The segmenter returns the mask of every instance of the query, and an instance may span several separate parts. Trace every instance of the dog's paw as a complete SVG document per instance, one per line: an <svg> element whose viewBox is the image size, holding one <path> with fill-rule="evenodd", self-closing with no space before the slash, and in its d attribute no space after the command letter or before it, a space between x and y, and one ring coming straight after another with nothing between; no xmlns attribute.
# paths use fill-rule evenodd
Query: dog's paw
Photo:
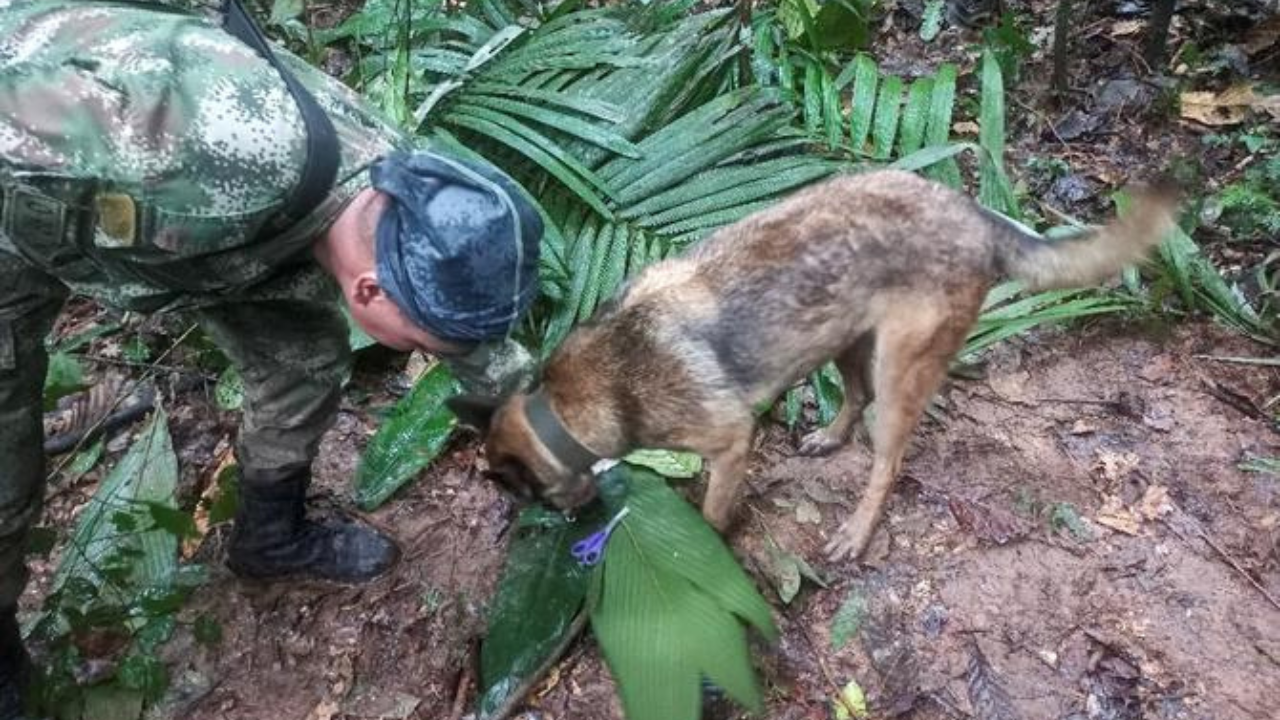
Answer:
<svg viewBox="0 0 1280 720"><path fill-rule="evenodd" d="M826 455L832 453L846 443L842 438L833 437L829 431L824 428L805 435L801 440L798 450L799 454L813 457Z"/></svg>
<svg viewBox="0 0 1280 720"><path fill-rule="evenodd" d="M869 537L865 537L865 533L860 533L846 522L824 548L830 562L839 562L845 560L857 560L861 555L869 541Z"/></svg>

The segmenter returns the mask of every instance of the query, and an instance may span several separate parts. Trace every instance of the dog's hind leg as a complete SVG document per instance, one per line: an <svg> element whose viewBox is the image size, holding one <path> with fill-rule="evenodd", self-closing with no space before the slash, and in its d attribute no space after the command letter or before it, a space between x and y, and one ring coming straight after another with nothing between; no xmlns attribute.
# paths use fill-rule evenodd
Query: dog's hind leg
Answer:
<svg viewBox="0 0 1280 720"><path fill-rule="evenodd" d="M901 464L907 442L929 401L942 383L951 360L962 345L981 303L982 293L975 291L972 297L945 296L913 302L912 307L885 319L878 327L874 381L876 408L872 432L874 459L869 482L852 517L844 523L826 548L831 560L859 557L868 544L877 526Z"/></svg>
<svg viewBox="0 0 1280 720"><path fill-rule="evenodd" d="M864 410L873 397L873 378L872 374L873 352L875 345L874 332L868 331L861 335L834 360L843 382L844 399L840 410L836 417L827 427L811 432L802 439L798 452L803 455L814 456L828 454L847 443L854 427L861 417Z"/></svg>

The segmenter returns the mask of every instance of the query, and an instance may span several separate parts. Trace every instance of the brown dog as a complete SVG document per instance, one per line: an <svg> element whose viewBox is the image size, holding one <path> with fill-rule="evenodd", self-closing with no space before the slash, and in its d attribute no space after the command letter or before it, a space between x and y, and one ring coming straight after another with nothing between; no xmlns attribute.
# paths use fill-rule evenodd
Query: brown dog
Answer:
<svg viewBox="0 0 1280 720"><path fill-rule="evenodd" d="M718 231L684 255L648 267L590 320L570 334L545 367L540 387L530 394L516 394L496 409L462 397L452 404L462 420L485 431L491 476L524 496L541 495L563 510L578 507L594 497L591 464L641 447L690 450L708 459L711 471L702 514L721 532L728 528L752 444L755 405L770 401L827 360L834 360L844 380L845 401L833 424L804 438L801 453L824 454L844 444L869 401L876 399L871 479L856 510L827 548L832 560L860 555L870 540L903 457L906 442L974 322L989 288L1003 276L1018 279L1031 289L1089 285L1142 258L1172 226L1176 201L1158 194L1139 195L1131 211L1108 226L1051 244L988 212L962 193L902 171L880 171L835 178L802 190L777 205Z"/></svg>

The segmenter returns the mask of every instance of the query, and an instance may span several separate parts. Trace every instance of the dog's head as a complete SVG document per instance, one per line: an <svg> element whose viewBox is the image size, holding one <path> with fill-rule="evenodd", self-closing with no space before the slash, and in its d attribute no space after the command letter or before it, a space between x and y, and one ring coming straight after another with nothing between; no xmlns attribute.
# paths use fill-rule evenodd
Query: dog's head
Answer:
<svg viewBox="0 0 1280 720"><path fill-rule="evenodd" d="M522 501L545 500L561 510L575 510L595 498L596 488L590 468L575 468L567 466L564 460L555 456L532 428L525 410L526 394L517 393L502 401L474 396L458 396L447 402L461 423L477 429L484 438L489 468L485 475Z"/></svg>

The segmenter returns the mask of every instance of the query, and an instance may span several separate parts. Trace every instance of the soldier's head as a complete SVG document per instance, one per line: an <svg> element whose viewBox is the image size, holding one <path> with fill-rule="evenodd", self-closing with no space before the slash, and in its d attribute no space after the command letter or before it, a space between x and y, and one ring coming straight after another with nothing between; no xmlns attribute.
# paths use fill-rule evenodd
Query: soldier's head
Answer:
<svg viewBox="0 0 1280 720"><path fill-rule="evenodd" d="M505 338L525 314L537 293L537 275L542 223L537 211L514 181L490 166L420 151L412 153L395 153L375 163L371 170L372 188L359 194L337 218L319 255L337 279L354 319L375 341L400 350L417 349L444 356L464 354L480 345Z"/></svg>

